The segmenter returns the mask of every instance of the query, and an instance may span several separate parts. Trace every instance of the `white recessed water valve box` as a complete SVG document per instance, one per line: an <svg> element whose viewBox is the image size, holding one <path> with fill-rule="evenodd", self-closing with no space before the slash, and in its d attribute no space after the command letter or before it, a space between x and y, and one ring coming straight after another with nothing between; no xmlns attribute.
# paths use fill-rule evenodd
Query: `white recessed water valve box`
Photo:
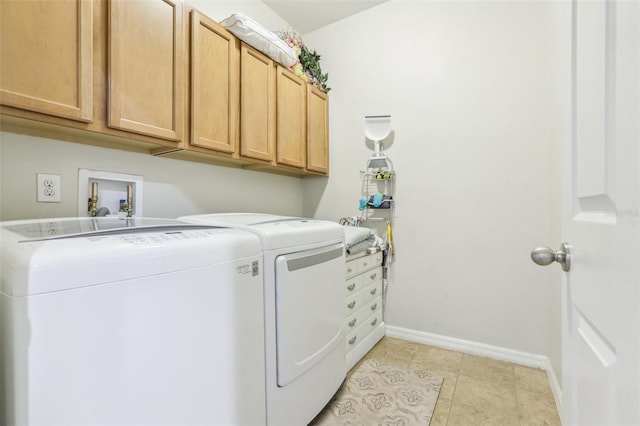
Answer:
<svg viewBox="0 0 640 426"><path fill-rule="evenodd" d="M143 176L137 175L85 169L79 169L78 178L78 217L114 215L123 216L143 216L142 204L143 198Z"/></svg>

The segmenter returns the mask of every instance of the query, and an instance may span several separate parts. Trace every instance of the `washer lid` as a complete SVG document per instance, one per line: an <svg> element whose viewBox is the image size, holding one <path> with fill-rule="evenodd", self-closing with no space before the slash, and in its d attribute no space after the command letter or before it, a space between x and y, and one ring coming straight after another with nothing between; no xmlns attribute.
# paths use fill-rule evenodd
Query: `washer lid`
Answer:
<svg viewBox="0 0 640 426"><path fill-rule="evenodd" d="M344 231L342 226L337 223L330 221L256 213L224 213L222 214L211 214L188 216L184 216L177 219L187 222L197 224L234 227L255 233L261 240L263 250L268 250L297 247L313 244L340 241L344 241Z"/></svg>
<svg viewBox="0 0 640 426"><path fill-rule="evenodd" d="M145 231L152 231L157 228L194 229L193 224L187 224L178 220L157 218L123 217L109 217L83 218L75 217L73 218L64 218L42 219L15 221L0 223L1 228L20 236L22 241L28 241L45 240L61 238L69 238L81 236L115 234L122 230L126 233Z"/></svg>
<svg viewBox="0 0 640 426"><path fill-rule="evenodd" d="M246 260L241 269L232 271L230 277L210 277L212 284L239 274L253 273L253 263L247 259L261 256L260 240L255 234L239 229L189 224L173 220L157 219L136 219L130 221L108 218L74 218L70 219L48 219L0 223L0 278L0 291L11 296L23 296L117 282L164 274L201 270L209 265L228 264L241 259ZM54 235L48 238L40 237L52 229Z"/></svg>

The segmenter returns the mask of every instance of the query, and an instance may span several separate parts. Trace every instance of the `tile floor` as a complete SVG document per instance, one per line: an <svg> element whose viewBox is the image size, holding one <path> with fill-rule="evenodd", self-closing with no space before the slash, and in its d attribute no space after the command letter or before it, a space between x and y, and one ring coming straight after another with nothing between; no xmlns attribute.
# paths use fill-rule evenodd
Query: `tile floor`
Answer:
<svg viewBox="0 0 640 426"><path fill-rule="evenodd" d="M509 363L388 337L384 337L363 359L380 359L396 364L418 368L444 377L444 381L430 426L441 426L512 425L516 426L561 425L553 397L545 371Z"/></svg>

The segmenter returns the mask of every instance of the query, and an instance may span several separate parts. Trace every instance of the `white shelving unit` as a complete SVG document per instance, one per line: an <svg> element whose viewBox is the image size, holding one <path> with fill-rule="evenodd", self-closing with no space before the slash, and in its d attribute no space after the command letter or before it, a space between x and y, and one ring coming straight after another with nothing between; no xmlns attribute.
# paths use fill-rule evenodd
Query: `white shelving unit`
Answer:
<svg viewBox="0 0 640 426"><path fill-rule="evenodd" d="M395 201L393 198L396 176L395 171L385 171L369 170L367 171L360 171L360 176L362 184L361 193L361 199L368 201L366 206L362 211L362 215L366 221L392 221L394 213L394 205ZM384 199L379 207L371 206L374 197L380 193Z"/></svg>
<svg viewBox="0 0 640 426"><path fill-rule="evenodd" d="M386 249L375 248L353 255L348 255L346 259L346 295L347 362L349 368L356 364L385 334L384 311L385 296L391 273L392 245L387 244ZM368 140L374 141L374 151L367 162L365 169L360 171L361 191L359 223L363 226L375 230L377 235L388 241L394 242L389 233L394 216L395 204L394 198L396 175L393 164L383 151L381 141L388 137L391 131L390 116L365 116L365 134Z"/></svg>

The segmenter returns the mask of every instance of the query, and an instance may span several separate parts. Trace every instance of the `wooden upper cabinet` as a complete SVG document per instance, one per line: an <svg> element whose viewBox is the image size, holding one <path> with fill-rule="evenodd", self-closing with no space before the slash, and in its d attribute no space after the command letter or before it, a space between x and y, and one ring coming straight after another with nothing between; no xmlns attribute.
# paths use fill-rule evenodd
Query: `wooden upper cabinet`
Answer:
<svg viewBox="0 0 640 426"><path fill-rule="evenodd" d="M328 125L329 121L328 112L328 95L312 85L307 85L307 170L327 174L329 162L329 144Z"/></svg>
<svg viewBox="0 0 640 426"><path fill-rule="evenodd" d="M183 5L181 1L159 0L110 0L109 7L108 50L108 95L109 99L108 116L108 126L137 133L178 141L182 140L184 123L184 66L185 54L183 44Z"/></svg>
<svg viewBox="0 0 640 426"><path fill-rule="evenodd" d="M306 164L306 89L307 83L285 68L278 64L277 71L277 101L276 108L277 136L276 140L277 154L277 164L290 166L298 168L305 168Z"/></svg>
<svg viewBox="0 0 640 426"><path fill-rule="evenodd" d="M231 33L209 18L192 9L190 42L191 52L191 145L199 147L232 154L237 152L238 140L237 130L239 95L239 42Z"/></svg>
<svg viewBox="0 0 640 426"><path fill-rule="evenodd" d="M327 96L257 50L241 42L222 26L179 0L0 0L0 112L5 123L12 117L46 123L38 131L54 133L64 139L69 128L97 137L87 138L111 145L109 137L124 139L157 155L179 155L184 150L186 158L225 159L226 164L250 165L274 172L296 175L328 173L328 123Z"/></svg>
<svg viewBox="0 0 640 426"><path fill-rule="evenodd" d="M92 98L93 84L93 29L92 2L83 0L51 1L47 0L9 1L1 0L0 8L0 104L75 120L89 122L93 117L93 102Z"/></svg>
<svg viewBox="0 0 640 426"><path fill-rule="evenodd" d="M275 70L273 61L266 56L242 43L241 45L240 74L240 154L245 157L273 162L275 158L275 78L274 74Z"/></svg>

